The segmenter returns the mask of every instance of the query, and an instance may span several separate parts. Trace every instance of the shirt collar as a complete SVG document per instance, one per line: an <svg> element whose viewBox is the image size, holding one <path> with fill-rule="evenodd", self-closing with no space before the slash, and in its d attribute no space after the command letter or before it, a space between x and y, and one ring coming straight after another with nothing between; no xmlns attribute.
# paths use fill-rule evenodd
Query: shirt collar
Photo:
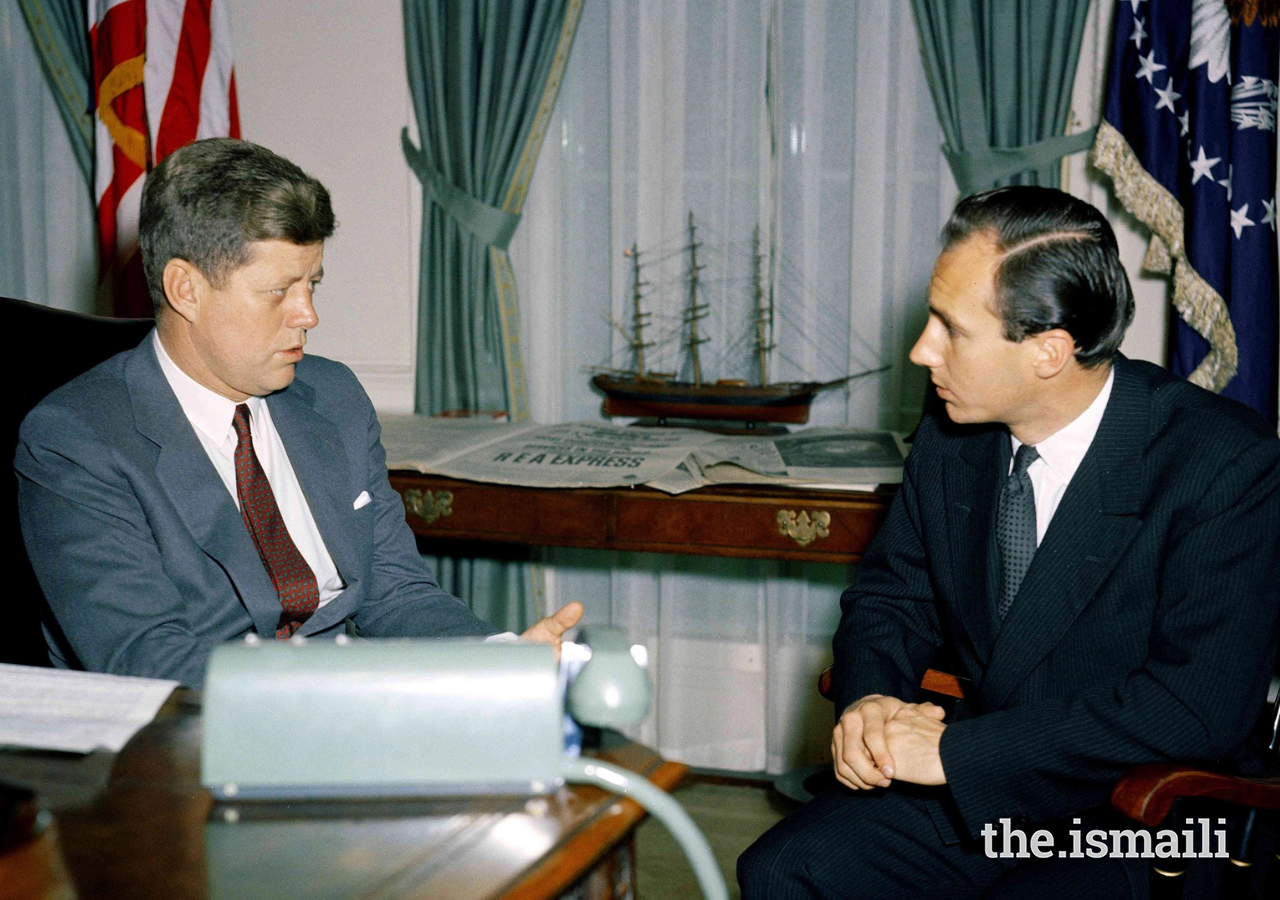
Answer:
<svg viewBox="0 0 1280 900"><path fill-rule="evenodd" d="M1083 460L1100 425L1113 385L1115 373L1113 367L1102 389L1087 409L1069 424L1035 446L1041 460L1065 483L1069 483ZM1022 443L1011 434L1012 449L1015 454Z"/></svg>
<svg viewBox="0 0 1280 900"><path fill-rule="evenodd" d="M184 413L192 426L212 440L217 446L226 447L229 441L232 449L236 446L232 426L237 403L198 383L180 368L167 353L156 330L152 335L158 362ZM263 400L259 397L250 397L246 402L254 419L259 416Z"/></svg>

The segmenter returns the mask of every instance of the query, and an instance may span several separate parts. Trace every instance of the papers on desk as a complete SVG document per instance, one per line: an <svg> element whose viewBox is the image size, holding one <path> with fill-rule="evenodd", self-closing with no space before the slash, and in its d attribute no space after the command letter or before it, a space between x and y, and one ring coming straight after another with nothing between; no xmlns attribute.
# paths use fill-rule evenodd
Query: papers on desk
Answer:
<svg viewBox="0 0 1280 900"><path fill-rule="evenodd" d="M435 419L418 416L380 416L388 467L475 481L532 487L597 488L642 484L673 494L715 484L783 485L841 490L873 490L876 485L900 483L905 446L897 434L837 427L811 428L779 436L727 436L686 428L640 428L584 423L543 426L526 423L497 423L487 419Z"/></svg>
<svg viewBox="0 0 1280 900"><path fill-rule="evenodd" d="M101 748L117 753L135 733L151 721L178 683L172 681L0 664L0 745L84 753Z"/></svg>
<svg viewBox="0 0 1280 900"><path fill-rule="evenodd" d="M382 425L389 468L404 468L481 482L534 487L597 488L644 484L672 470L694 450L715 436L689 429L665 428L631 428L585 423L538 426L527 423L474 425L474 420L440 420L403 416L384 416Z"/></svg>

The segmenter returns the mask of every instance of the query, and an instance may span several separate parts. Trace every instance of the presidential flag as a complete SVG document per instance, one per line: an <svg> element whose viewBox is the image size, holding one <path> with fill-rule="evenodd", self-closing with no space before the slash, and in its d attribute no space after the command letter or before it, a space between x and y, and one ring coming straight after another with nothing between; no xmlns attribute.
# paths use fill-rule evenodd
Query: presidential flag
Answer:
<svg viewBox="0 0 1280 900"><path fill-rule="evenodd" d="M89 0L88 9L95 101L95 182L99 243L100 278L111 278L116 315L142 317L152 314L136 244L142 185L149 169L178 147L203 137L240 135L229 25L225 0Z"/></svg>
<svg viewBox="0 0 1280 900"><path fill-rule="evenodd" d="M1116 197L1153 232L1144 265L1150 271L1173 274L1173 302L1179 314L1170 335L1170 368L1196 383L1246 403L1275 423L1277 411L1277 258L1275 174L1276 156L1277 62L1280 57L1280 31L1275 0L1120 0L1117 9L1105 111L1093 151L1094 164L1111 177Z"/></svg>

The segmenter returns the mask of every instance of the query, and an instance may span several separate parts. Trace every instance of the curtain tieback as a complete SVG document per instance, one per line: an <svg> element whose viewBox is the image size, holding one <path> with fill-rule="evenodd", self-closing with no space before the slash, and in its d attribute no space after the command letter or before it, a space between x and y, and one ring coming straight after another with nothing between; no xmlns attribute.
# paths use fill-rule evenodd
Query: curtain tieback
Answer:
<svg viewBox="0 0 1280 900"><path fill-rule="evenodd" d="M444 174L429 162L423 151L411 142L407 128L403 128L401 135L402 148L406 159L422 184L426 198L435 203L451 218L483 243L503 250L507 248L521 217L476 199L449 181Z"/></svg>
<svg viewBox="0 0 1280 900"><path fill-rule="evenodd" d="M1020 172L1046 168L1064 156L1085 150L1092 146L1097 128L1074 134L1060 135L1017 148L981 148L971 152L955 151L943 144L942 149L947 158L962 196Z"/></svg>

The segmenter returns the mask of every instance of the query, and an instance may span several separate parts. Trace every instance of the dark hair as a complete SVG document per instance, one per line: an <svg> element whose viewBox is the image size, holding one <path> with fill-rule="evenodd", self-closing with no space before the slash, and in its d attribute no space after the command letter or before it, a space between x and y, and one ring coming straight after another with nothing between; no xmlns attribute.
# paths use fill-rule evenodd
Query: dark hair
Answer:
<svg viewBox="0 0 1280 900"><path fill-rule="evenodd" d="M145 180L141 202L139 237L143 266L153 304L158 313L166 304L162 278L163 269L171 259L180 258L192 263L216 286L221 287L230 273L248 262L250 242L276 239L302 245L323 241L334 233L336 224L327 188L293 163L257 144L228 138L211 138L183 146L162 160Z"/></svg>
<svg viewBox="0 0 1280 900"><path fill-rule="evenodd" d="M1112 360L1134 315L1134 302L1128 278L1120 261L1115 235L1102 213L1093 206L1057 189L1033 186L1007 186L965 198L956 207L942 234L944 251L977 234L990 234L1002 256L995 274L995 292L1006 339L1015 342L1057 327L1065 330L1075 339L1077 361L1088 369Z"/></svg>

